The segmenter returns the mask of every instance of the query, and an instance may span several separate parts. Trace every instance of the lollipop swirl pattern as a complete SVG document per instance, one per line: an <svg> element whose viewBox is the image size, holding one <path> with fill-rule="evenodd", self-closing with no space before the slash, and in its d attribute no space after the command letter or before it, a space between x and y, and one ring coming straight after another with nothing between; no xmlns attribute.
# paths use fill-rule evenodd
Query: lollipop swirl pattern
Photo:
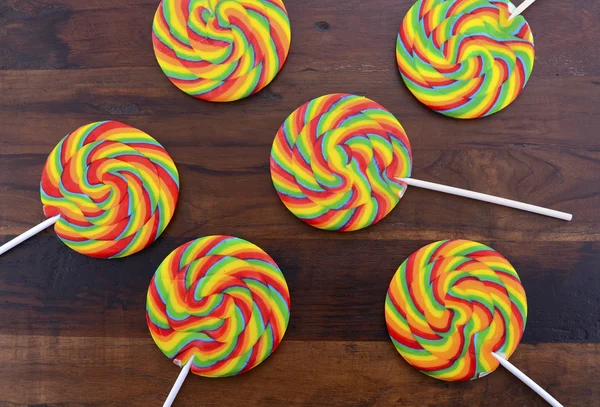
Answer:
<svg viewBox="0 0 600 407"><path fill-rule="evenodd" d="M260 248L242 239L225 236L211 236L192 241L178 248L165 259L156 272L149 287L147 298L147 321L153 339L163 353L177 364L183 366L194 356L191 371L196 374L209 377L220 377L236 375L254 368L270 355L280 343L288 325L290 308L289 291L284 277L275 262Z"/></svg>
<svg viewBox="0 0 600 407"><path fill-rule="evenodd" d="M188 94L201 99L220 102L238 100L257 92L269 84L281 69L289 52L291 37L290 25L286 9L281 0L163 0L159 6L153 22L153 42L157 61L172 83Z"/></svg>
<svg viewBox="0 0 600 407"><path fill-rule="evenodd" d="M279 196L288 209L303 221L315 227L328 230L351 231L361 229L378 222L394 208L406 190L406 185L395 178L410 176L412 159L409 141L403 128L393 115L378 104L364 97L345 94L333 94L320 97L305 104L290 115L278 131L273 144L270 163L272 179Z"/></svg>
<svg viewBox="0 0 600 407"><path fill-rule="evenodd" d="M73 250L92 257L113 258L128 256L141 250L158 238L167 226L173 215L179 192L179 177L174 162L162 146L145 132L115 121L93 123L82 127L63 138L49 156L43 171L41 185L41 198L46 217L61 216L55 225L55 230L60 239Z"/></svg>
<svg viewBox="0 0 600 407"><path fill-rule="evenodd" d="M511 2L507 0L418 0L406 15L398 34L396 50L396 58L403 80L411 92L423 103L435 111L451 117L465 119L482 117L498 112L513 102L525 86L530 76L534 62L534 50L533 37L529 26L523 17L519 16L509 21Z"/></svg>
<svg viewBox="0 0 600 407"><path fill-rule="evenodd" d="M420 249L409 257L400 267L390 283L385 305L385 314L388 331L396 349L412 366L433 377L448 381L464 381L479 378L495 370L499 364L491 353L495 352L506 358L510 357L521 340L527 317L527 305L525 293L517 273L508 261L493 249L479 243L463 240L449 240L433 243Z"/></svg>

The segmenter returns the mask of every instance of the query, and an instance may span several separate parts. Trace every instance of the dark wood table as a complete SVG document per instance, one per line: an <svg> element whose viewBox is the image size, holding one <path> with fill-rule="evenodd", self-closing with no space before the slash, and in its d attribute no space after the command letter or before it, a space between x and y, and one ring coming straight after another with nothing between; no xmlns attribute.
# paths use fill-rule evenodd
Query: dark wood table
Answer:
<svg viewBox="0 0 600 407"><path fill-rule="evenodd" d="M388 283L400 263L419 247L438 239L466 238L492 245L515 265L527 291L530 310L525 337L511 360L568 406L598 406L600 397L600 209L600 4L597 0L539 1L526 12L536 40L536 62L530 83L514 104L497 115L477 121L456 121L433 113L417 102L400 80L394 57L395 35L411 0L344 1L326 0L287 0L293 34L291 53L284 69L269 87L252 97L236 103L215 104L194 100L170 84L155 62L149 33L158 0L1 0L0 11L0 243L43 220L39 195L39 178L47 155L63 135L88 122L115 119L142 129L163 143L179 166L182 189L176 215L163 237L148 249L129 258L109 261L87 258L67 248L48 230L0 258L0 406L160 406L179 371L154 345L145 323L145 298L150 277L164 257L181 243L208 234L229 234L248 239L265 249L280 265L291 289L292 313L289 329L279 349L262 366L243 376L219 380L188 377L175 406L444 406L487 405L544 406L544 402L502 368L485 379L464 383L438 382L412 369L391 346L384 321L383 306ZM289 112L310 99L333 91L367 95L392 111L405 127L413 145L414 177L513 198L575 214L571 223L413 188L384 222L362 231L348 234L326 232L309 227L291 215L277 197L270 179L268 159L274 134Z"/></svg>

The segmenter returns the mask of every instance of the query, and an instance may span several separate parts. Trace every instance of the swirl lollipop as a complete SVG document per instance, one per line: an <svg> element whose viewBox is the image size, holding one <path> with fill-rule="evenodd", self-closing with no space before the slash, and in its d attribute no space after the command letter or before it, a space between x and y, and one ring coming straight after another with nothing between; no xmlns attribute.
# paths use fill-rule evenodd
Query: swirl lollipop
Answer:
<svg viewBox="0 0 600 407"><path fill-rule="evenodd" d="M507 361L516 349L524 332L527 316L527 304L525 292L517 273L510 263L496 251L482 244L465 240L447 240L430 244L420 249L403 262L390 283L385 304L385 316L389 334L397 350L408 363L428 376L447 381L465 381L480 378L494 371L500 363L510 366L509 370L521 378L525 376ZM561 406L558 402L527 377L526 383L554 406Z"/></svg>
<svg viewBox="0 0 600 407"><path fill-rule="evenodd" d="M418 0L408 12L399 30L396 48L396 57L399 69L405 84L418 100L435 111L454 118L469 119L482 117L498 112L514 101L524 88L530 76L534 61L534 50L533 37L529 26L523 17L509 11L515 8L509 0Z"/></svg>
<svg viewBox="0 0 600 407"><path fill-rule="evenodd" d="M403 128L393 115L375 102L364 97L345 94L332 94L317 98L301 106L288 117L279 130L273 143L270 164L273 183L279 196L288 209L305 222L315 227L328 230L352 231L364 228L380 221L395 207L406 191L407 184L520 209L570 221L573 216L565 213L488 195L418 180L411 178L412 158L409 140Z"/></svg>
<svg viewBox="0 0 600 407"><path fill-rule="evenodd" d="M186 243L175 250L162 262L151 281L147 297L147 321L153 339L162 352L176 364L184 367L164 406L170 406L190 369L195 374L208 377L223 377L241 374L255 367L268 357L279 345L288 325L290 309L290 297L285 279L276 263L263 250L251 243L238 238L226 236L209 236Z"/></svg>
<svg viewBox="0 0 600 407"><path fill-rule="evenodd" d="M4 253L35 234L54 224L57 235L68 246L79 253L98 258L115 258L128 256L143 249L159 237L172 218L179 193L179 177L174 162L162 146L153 138L140 130L115 121L106 121L85 125L63 138L50 154L43 171L41 183L41 197L44 213L49 219L0 247L0 254Z"/></svg>
<svg viewBox="0 0 600 407"><path fill-rule="evenodd" d="M282 68L289 52L291 37L290 25L286 9L281 0L163 0L158 7L153 24L153 42L156 58L163 71L174 85L191 96L204 100L222 102L241 99L259 91L270 83Z"/></svg>

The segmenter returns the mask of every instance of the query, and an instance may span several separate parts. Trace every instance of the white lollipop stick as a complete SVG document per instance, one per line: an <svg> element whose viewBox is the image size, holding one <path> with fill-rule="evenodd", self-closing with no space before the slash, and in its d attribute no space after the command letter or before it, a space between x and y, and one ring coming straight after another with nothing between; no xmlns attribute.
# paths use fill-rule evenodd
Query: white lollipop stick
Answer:
<svg viewBox="0 0 600 407"><path fill-rule="evenodd" d="M194 359L194 356L192 356L186 365L182 369L167 398L162 407L171 407L173 402L175 399L189 372L191 368L192 363Z"/></svg>
<svg viewBox="0 0 600 407"><path fill-rule="evenodd" d="M568 221L572 220L572 215L567 213L549 209L516 201L476 192L429 182L410 178L396 178L399 180L404 182L409 185L436 191L473 199L518 209Z"/></svg>
<svg viewBox="0 0 600 407"><path fill-rule="evenodd" d="M524 0L521 4L512 11L510 15L508 20L510 20L514 18L522 13L530 6L536 1L534 0Z"/></svg>
<svg viewBox="0 0 600 407"><path fill-rule="evenodd" d="M0 255L1 255L33 236L51 226L57 222L60 218L60 215L57 215L48 219L34 227L1 246L0 247Z"/></svg>
<svg viewBox="0 0 600 407"><path fill-rule="evenodd" d="M533 390L547 402L554 407L562 407L564 406L560 403L547 392L512 364L507 360L492 351L492 354L500 364L519 379L525 384Z"/></svg>

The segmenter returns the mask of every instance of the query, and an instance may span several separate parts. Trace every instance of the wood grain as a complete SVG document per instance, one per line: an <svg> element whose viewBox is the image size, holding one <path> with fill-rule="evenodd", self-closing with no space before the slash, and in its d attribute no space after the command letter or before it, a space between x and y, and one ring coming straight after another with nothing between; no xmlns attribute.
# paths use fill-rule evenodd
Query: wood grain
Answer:
<svg viewBox="0 0 600 407"><path fill-rule="evenodd" d="M160 262L174 249L190 239L163 237L146 251L125 259L110 261L99 261L77 254L66 253L62 243L54 236L39 236L2 257L3 268L28 272L4 273L0 278L3 305L0 309L0 334L96 336L100 330L104 336L144 338L148 336L144 310L148 284ZM253 241L269 253L282 269L290 288L292 304L292 314L286 340L343 340L388 341L383 311L385 297L390 280L398 267L407 256L431 241L353 240L325 238L321 241L251 237ZM596 243L583 242L576 245L560 243L536 243L525 246L520 242L486 241L502 253L510 253L510 260L519 272L527 291L530 312L524 339L526 343L570 341L600 343L600 301L600 276L594 266L599 248ZM249 239L242 229L224 232ZM204 234L214 234L220 231L206 228ZM18 251L37 254L28 258Z"/></svg>
<svg viewBox="0 0 600 407"><path fill-rule="evenodd" d="M144 252L114 262L90 259L69 250L48 230L0 258L0 406L160 406L179 371L151 343L144 317L146 288L155 268L170 251L194 237L226 233L248 239L265 249L280 265L291 289L292 313L289 329L278 351L253 373L217 381L190 376L175 406L217 405L228 406L382 406L395 405L452 406L545 405L533 392L502 370L473 383L451 384L432 380L409 367L389 343L383 317L384 294L395 270L407 256L432 240L466 238L489 244L508 258L519 272L528 294L529 317L523 342L511 360L568 406L598 406L600 362L600 151L600 3L594 0L570 2L537 2L525 12L536 41L535 68L525 91L510 107L489 118L472 121L453 120L433 113L417 102L400 81L393 54L397 29L412 0L286 0L293 31L292 50L283 70L270 86L251 98L226 105L196 101L171 85L156 64L150 40L151 24L158 0L0 0L0 244L42 220L38 181L47 155L62 136L88 122L113 118L142 129L157 138L171 153L180 171L182 189L176 215L163 237ZM575 214L571 223L411 188L394 211L378 225L352 234L331 233L313 229L292 216L278 199L270 179L268 161L273 135L290 112L309 99L331 92L357 93L376 100L397 116L412 140L415 177L519 200Z"/></svg>
<svg viewBox="0 0 600 407"><path fill-rule="evenodd" d="M161 141L181 168L182 197L176 218L170 229L174 235L197 236L199 232L189 226L216 223L221 226L244 226L263 236L277 236L285 233L309 239L319 235L291 216L277 198L269 178L268 159L274 134L287 115L300 104L322 92L335 92L337 83L353 83L355 87L340 86L337 90L367 94L387 107L399 117L411 138L414 154L414 177L494 194L574 213L576 222L566 223L517 211L412 188L394 212L377 226L346 238L424 239L442 239L468 229L473 239L489 236L512 240L524 239L566 241L598 239L598 207L600 203L600 150L597 139L589 133L600 124L600 86L593 85L588 78L541 79L528 85L527 91L501 115L478 121L456 121L433 115L406 95L402 99L380 91L364 92L370 85L370 78L354 75L298 73L286 82L280 81L253 98L226 105L197 102L176 89L153 68L131 70L82 70L67 75L62 71L20 71L0 72L0 90L5 96L0 103L0 119L4 125L1 170L6 174L10 168L19 168L24 177L0 180L0 193L9 200L0 231L10 235L39 220L38 188L39 178L45 159L59 138L80 125L105 117L116 118L144 130ZM557 100L536 109L536 95L552 94L558 90ZM303 82L315 90L309 95L299 93ZM394 76L384 88L397 87L398 78ZM22 211L19 202L30 202L31 211ZM136 112L116 115L108 113L113 109ZM36 96L42 86L49 91ZM280 95L280 99L268 98L273 94Z"/></svg>
<svg viewBox="0 0 600 407"><path fill-rule="evenodd" d="M435 380L413 370L388 342L284 341L274 354L260 366L242 376L217 380L189 376L176 402L178 406L238 406L242 405L277 406L388 406L392 405L447 406L496 406L500 405L545 406L544 402L509 373L500 368L486 379L463 383L448 383ZM156 402L165 398L179 370L163 356L150 339L85 337L0 336L0 372L4 380L0 384L0 403L7 407L22 407L34 404L48 406L137 406L160 405ZM563 405L595 405L600 394L596 380L600 363L600 344L544 344L521 346L511 360L553 393L562 396ZM556 374L556 366L560 366L560 374Z"/></svg>

